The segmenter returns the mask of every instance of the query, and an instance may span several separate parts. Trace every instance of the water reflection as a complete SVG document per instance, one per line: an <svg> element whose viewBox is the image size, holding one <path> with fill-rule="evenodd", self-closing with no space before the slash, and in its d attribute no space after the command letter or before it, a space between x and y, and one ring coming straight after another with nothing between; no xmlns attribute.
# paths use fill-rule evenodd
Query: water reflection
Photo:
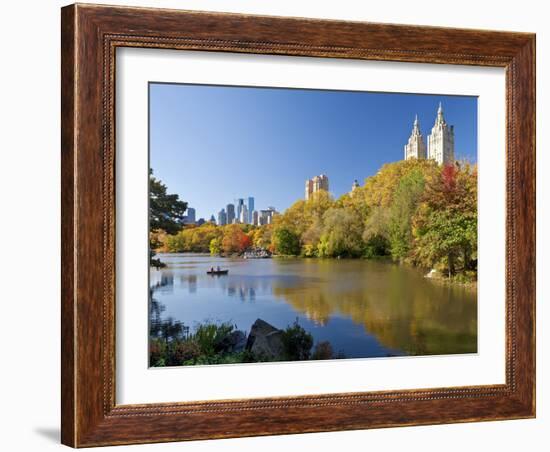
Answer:
<svg viewBox="0 0 550 452"><path fill-rule="evenodd" d="M471 353L477 351L477 304L475 291L459 287L440 285L425 279L420 272L405 266L360 260L285 260L271 259L257 260L225 259L194 255L165 255L160 258L169 265L161 270L151 270L151 324L159 328L160 322L171 319L187 328L205 320L236 323L245 332L258 317L281 329L298 319L317 341L329 340L336 350L342 351L349 357L366 357L399 354L421 355L435 354ZM206 269L217 266L230 269L228 276L211 276L206 274Z"/></svg>

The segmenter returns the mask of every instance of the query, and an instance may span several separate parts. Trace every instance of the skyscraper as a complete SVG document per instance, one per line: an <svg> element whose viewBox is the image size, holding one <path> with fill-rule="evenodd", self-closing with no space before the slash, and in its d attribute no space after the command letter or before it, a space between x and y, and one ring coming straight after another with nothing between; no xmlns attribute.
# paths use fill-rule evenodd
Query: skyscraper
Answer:
<svg viewBox="0 0 550 452"><path fill-rule="evenodd" d="M454 163L454 126L448 126L444 118L442 106L440 102L435 123L428 138L428 158L436 160L440 165L445 164Z"/></svg>
<svg viewBox="0 0 550 452"><path fill-rule="evenodd" d="M428 138L428 144L426 148L420 129L417 116L415 119L412 132L407 144L404 147L404 160L412 158L423 159L433 159L440 165L454 163L455 159L454 152L454 126L449 126L444 119L442 106L440 102L434 125Z"/></svg>
<svg viewBox="0 0 550 452"><path fill-rule="evenodd" d="M268 207L268 209L262 210L260 210L258 218L258 225L266 225L271 224L273 220L273 216L277 214L278 213L274 207Z"/></svg>
<svg viewBox="0 0 550 452"><path fill-rule="evenodd" d="M186 211L187 215L183 217L183 218L182 222L185 224L195 224L196 220L196 212L194 208L190 207L188 207Z"/></svg>
<svg viewBox="0 0 550 452"><path fill-rule="evenodd" d="M421 134L417 115L415 118L413 125L413 128L407 144L404 147L404 159L407 160L413 158L419 159L423 159L427 158L426 147L422 134Z"/></svg>
<svg viewBox="0 0 550 452"><path fill-rule="evenodd" d="M247 204L248 214L247 223L251 224L253 223L253 219L252 217L254 210L254 197L248 197Z"/></svg>
<svg viewBox="0 0 550 452"><path fill-rule="evenodd" d="M227 204L226 209L227 220L227 224L232 224L235 218L235 208L234 204L230 204Z"/></svg>
<svg viewBox="0 0 550 452"><path fill-rule="evenodd" d="M236 210L237 208L236 214L237 220L242 222L241 220L241 216L242 210L244 206L244 199L240 198L237 200Z"/></svg>
<svg viewBox="0 0 550 452"><path fill-rule="evenodd" d="M240 214L238 219L240 223L247 224L248 222L248 218L249 218L247 206L243 204L241 208Z"/></svg>
<svg viewBox="0 0 550 452"><path fill-rule="evenodd" d="M311 179L306 180L305 185L305 199L308 200L312 194L321 190L329 191L329 181L327 176L323 174L316 176Z"/></svg>
<svg viewBox="0 0 550 452"><path fill-rule="evenodd" d="M222 208L220 212L218 214L218 225L223 226L227 224L227 215L225 209Z"/></svg>

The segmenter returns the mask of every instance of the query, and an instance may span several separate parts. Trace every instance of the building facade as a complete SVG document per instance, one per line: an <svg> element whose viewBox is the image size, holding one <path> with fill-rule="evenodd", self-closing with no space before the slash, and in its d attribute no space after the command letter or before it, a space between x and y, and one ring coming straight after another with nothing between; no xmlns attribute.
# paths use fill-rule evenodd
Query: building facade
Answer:
<svg viewBox="0 0 550 452"><path fill-rule="evenodd" d="M231 204L227 204L226 208L227 224L233 224L236 217L235 216L235 205L230 203Z"/></svg>
<svg viewBox="0 0 550 452"><path fill-rule="evenodd" d="M321 174L305 181L305 200L307 200L315 193L321 190L329 191L329 183L328 176Z"/></svg>
<svg viewBox="0 0 550 452"><path fill-rule="evenodd" d="M268 209L262 210L260 210L258 218L258 225L267 225L272 223L274 215L278 213L275 209L274 207L268 207Z"/></svg>
<svg viewBox="0 0 550 452"><path fill-rule="evenodd" d="M253 224L253 218L252 218L254 210L254 197L248 197L247 202L247 206L248 214L247 223L252 224Z"/></svg>
<svg viewBox="0 0 550 452"><path fill-rule="evenodd" d="M237 198L236 209L236 215L237 221L243 222L241 220L241 216L244 205L245 206L243 198L239 198L238 200Z"/></svg>
<svg viewBox="0 0 550 452"><path fill-rule="evenodd" d="M183 225L184 224L195 224L196 222L196 212L194 208L190 207L188 207L186 211L187 215L184 216L182 220Z"/></svg>
<svg viewBox="0 0 550 452"><path fill-rule="evenodd" d="M427 159L427 152L426 145L424 141L423 137L420 131L418 117L416 116L413 124L413 128L407 144L404 147L404 159L407 160L412 158L421 159Z"/></svg>
<svg viewBox="0 0 550 452"><path fill-rule="evenodd" d="M249 215L247 206L243 204L241 207L238 220L239 220L239 223L246 224L248 224Z"/></svg>
<svg viewBox="0 0 550 452"><path fill-rule="evenodd" d="M404 159L407 160L412 158L421 159L433 159L440 165L453 164L455 160L454 141L454 126L447 124L444 118L442 106L440 102L434 125L428 138L427 148L424 142L417 116L414 122L412 132L407 144L404 147Z"/></svg>
<svg viewBox="0 0 550 452"><path fill-rule="evenodd" d="M433 159L439 163L437 164L451 164L455 162L454 149L454 126L448 126L444 118L442 106L440 102L435 123L428 138L428 158Z"/></svg>
<svg viewBox="0 0 550 452"><path fill-rule="evenodd" d="M218 214L218 220L217 224L221 226L223 226L227 224L227 215L225 209L222 208L220 212Z"/></svg>

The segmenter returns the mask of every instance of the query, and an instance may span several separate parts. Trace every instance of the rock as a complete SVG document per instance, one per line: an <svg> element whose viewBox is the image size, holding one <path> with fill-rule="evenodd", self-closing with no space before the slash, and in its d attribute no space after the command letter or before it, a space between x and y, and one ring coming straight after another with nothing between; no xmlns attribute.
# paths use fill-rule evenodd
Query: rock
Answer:
<svg viewBox="0 0 550 452"><path fill-rule="evenodd" d="M259 356L269 359L279 358L283 354L282 331L274 327L261 319L257 319L252 326L247 340L246 349Z"/></svg>
<svg viewBox="0 0 550 452"><path fill-rule="evenodd" d="M218 347L220 351L228 353L236 352L240 352L244 350L247 343L247 338L244 332L239 330L235 330L228 335L220 342Z"/></svg>

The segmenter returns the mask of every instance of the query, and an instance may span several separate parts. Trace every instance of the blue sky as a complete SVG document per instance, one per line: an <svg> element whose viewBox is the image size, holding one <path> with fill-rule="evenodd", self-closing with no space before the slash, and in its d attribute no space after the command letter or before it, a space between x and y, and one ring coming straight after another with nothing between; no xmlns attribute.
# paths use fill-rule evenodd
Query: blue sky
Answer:
<svg viewBox="0 0 550 452"><path fill-rule="evenodd" d="M305 180L321 173L328 174L331 193L337 197L350 190L353 180L357 179L361 184L384 164L402 159L404 146L411 132L414 115L418 114L421 130L426 141L435 120L438 103L442 102L446 122L455 126L455 157L477 161L477 97L294 89L238 87L150 83L150 163L155 175L166 184L170 193L177 193L196 210L197 217L207 219L236 198L254 196L257 210L273 206L281 212L303 196Z"/></svg>

